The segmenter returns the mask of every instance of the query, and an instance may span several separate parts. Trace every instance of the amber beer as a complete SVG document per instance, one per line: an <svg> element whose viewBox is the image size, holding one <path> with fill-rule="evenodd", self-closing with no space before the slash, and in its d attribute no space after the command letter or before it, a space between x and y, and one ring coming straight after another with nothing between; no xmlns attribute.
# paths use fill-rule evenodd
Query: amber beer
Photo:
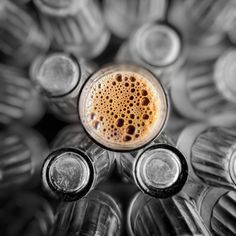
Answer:
<svg viewBox="0 0 236 236"><path fill-rule="evenodd" d="M165 92L161 84L154 75L144 68L132 65L111 65L104 68L93 74L85 84L81 92L79 100L79 113L82 124L89 135L99 144L109 149L117 151L128 151L140 148L153 140L162 130L167 120L168 112L168 100Z"/></svg>

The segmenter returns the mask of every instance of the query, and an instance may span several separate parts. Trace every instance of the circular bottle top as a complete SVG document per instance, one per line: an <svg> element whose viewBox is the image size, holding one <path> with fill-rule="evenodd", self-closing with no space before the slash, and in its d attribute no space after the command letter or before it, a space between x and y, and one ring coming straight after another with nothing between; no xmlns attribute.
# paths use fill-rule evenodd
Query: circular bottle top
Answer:
<svg viewBox="0 0 236 236"><path fill-rule="evenodd" d="M45 57L39 57L35 62L33 66L33 78L42 91L46 93L49 97L57 97L64 96L72 91L76 87L79 82L80 74L80 69L79 64L74 61L71 57L66 54L60 53L56 53Z"/></svg>
<svg viewBox="0 0 236 236"><path fill-rule="evenodd" d="M46 188L55 195L60 198L66 201L70 201L78 199L84 196L89 192L92 185L93 179L93 168L91 163L86 155L76 149L69 148L67 149L60 149L53 152L48 156L44 164L43 169L43 183Z"/></svg>
<svg viewBox="0 0 236 236"><path fill-rule="evenodd" d="M231 102L236 103L236 81L235 77L236 71L236 50L231 50L226 52L221 56L219 57L215 64L214 71L214 79L216 83L217 88L226 99Z"/></svg>
<svg viewBox="0 0 236 236"><path fill-rule="evenodd" d="M42 13L54 16L61 17L69 15L72 15L76 13L80 7L84 7L82 6L89 0L33 0L35 4Z"/></svg>
<svg viewBox="0 0 236 236"><path fill-rule="evenodd" d="M81 122L85 130L92 139L103 147L110 150L117 151L128 151L142 148L152 141L163 129L167 121L168 115L168 99L163 87L156 77L147 70L141 67L132 65L111 65L103 68L94 73L86 82L83 87L80 94L78 106L79 114Z"/></svg>
<svg viewBox="0 0 236 236"><path fill-rule="evenodd" d="M180 37L176 30L170 26L166 24L158 23L148 23L139 29L134 36L135 43L134 45L135 49L141 60L142 60L149 65L157 67L163 67L168 66L176 61L180 55L182 45Z"/></svg>
<svg viewBox="0 0 236 236"><path fill-rule="evenodd" d="M183 155L180 151L174 147L166 144L158 144L148 148L141 153L136 162L134 166L134 175L135 181L142 191L152 196L162 198L169 197L175 194L180 191L184 184L187 178L187 164Z"/></svg>

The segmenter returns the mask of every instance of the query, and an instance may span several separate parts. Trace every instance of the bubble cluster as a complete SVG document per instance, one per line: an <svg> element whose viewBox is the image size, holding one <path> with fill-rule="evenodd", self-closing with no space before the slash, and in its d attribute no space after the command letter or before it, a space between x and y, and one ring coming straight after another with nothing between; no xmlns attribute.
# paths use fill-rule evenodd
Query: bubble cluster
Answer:
<svg viewBox="0 0 236 236"><path fill-rule="evenodd" d="M93 84L88 95L88 101L86 110L88 113L86 114L89 124L96 133L109 141L121 144L124 143L134 143L148 137L157 123L158 117L158 113L159 101L157 93L153 85L146 79L142 76L136 73L127 72L121 73L114 73L104 77L97 82Z"/></svg>

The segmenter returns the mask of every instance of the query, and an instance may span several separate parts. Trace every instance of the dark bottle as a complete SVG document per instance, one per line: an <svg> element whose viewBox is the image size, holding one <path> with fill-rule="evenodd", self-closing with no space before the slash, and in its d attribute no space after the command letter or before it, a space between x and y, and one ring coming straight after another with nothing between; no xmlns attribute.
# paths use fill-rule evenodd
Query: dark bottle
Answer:
<svg viewBox="0 0 236 236"><path fill-rule="evenodd" d="M208 125L202 124L196 124L185 128L180 135L178 140L177 145L181 151L185 154L188 164L189 170L189 174L191 178L200 183L217 187L221 187L226 188L232 190L236 190L236 158L235 147L236 133L233 129L218 127L212 127Z"/></svg>
<svg viewBox="0 0 236 236"><path fill-rule="evenodd" d="M2 225L1 235L8 236L47 236L51 229L54 221L54 216L53 211L50 205L47 200L40 196L29 192L19 193L12 198L1 208L0 219L0 228Z"/></svg>
<svg viewBox="0 0 236 236"><path fill-rule="evenodd" d="M162 75L167 73L171 71L182 63L181 50L182 52L182 41L180 35L174 27L166 23L151 22L143 25L129 38L128 42L125 42L118 52L117 57L117 61L123 63L127 62L139 64L149 69L157 76L161 76L162 79L164 79Z"/></svg>
<svg viewBox="0 0 236 236"><path fill-rule="evenodd" d="M17 67L8 65L0 64L0 100L0 123L3 125L8 125L16 121L20 121L27 125L33 125L41 119L45 112L45 108L41 98L40 98L38 93L35 89L32 83L29 79L26 71Z"/></svg>
<svg viewBox="0 0 236 236"><path fill-rule="evenodd" d="M114 154L100 147L90 140L80 125L70 125L60 132L55 141L51 152L44 163L42 172L43 184L47 191L53 196L61 199L65 201L73 201L81 198L88 194L100 182L107 178L113 168L115 161Z"/></svg>
<svg viewBox="0 0 236 236"><path fill-rule="evenodd" d="M88 0L79 1L77 0L68 0L60 1L50 0L46 1L42 0L33 0L40 13L42 25L46 33L53 41L52 45L55 49L73 53L79 57L88 58L93 58L99 55L106 47L109 41L110 33L106 27L99 8L97 2Z"/></svg>
<svg viewBox="0 0 236 236"><path fill-rule="evenodd" d="M1 141L0 158L0 196L6 195L17 189L26 187L26 188L35 186L40 184L40 173L44 159L44 158L48 153L48 149L47 145L45 141L41 135L35 131L30 129L17 126L15 126L0 132Z"/></svg>
<svg viewBox="0 0 236 236"><path fill-rule="evenodd" d="M156 199L138 192L134 197L131 202L128 210L127 221L127 226L130 236L169 236L196 235L209 236L211 235L204 223L198 212L194 202L189 199L186 194L176 195L174 197L163 199Z"/></svg>
<svg viewBox="0 0 236 236"><path fill-rule="evenodd" d="M159 20L163 20L165 17L168 4L166 0L149 0L145 1L135 0L122 0L118 1L114 0L106 0L104 3L104 12L106 23L112 32L117 36L121 38L128 38L130 34L131 34L138 28L145 23L154 21Z"/></svg>
<svg viewBox="0 0 236 236"><path fill-rule="evenodd" d="M81 60L79 61L72 56L66 53L55 53L45 56L39 56L31 66L31 76L38 89L42 94L47 102L53 113L62 119L71 122L78 122L77 105L77 101L80 90L82 86L89 76L93 71L93 66L90 65Z"/></svg>
<svg viewBox="0 0 236 236"><path fill-rule="evenodd" d="M171 144L167 137L162 133L154 142L147 147L139 151L135 151L127 153L116 153L116 159L118 171L122 177L129 181L134 181L141 191L153 197L160 198L166 198L172 196L181 190L185 183L187 179L188 173L188 167L185 158L181 152Z"/></svg>
<svg viewBox="0 0 236 236"><path fill-rule="evenodd" d="M120 208L116 201L112 197L105 193L100 191L94 190L85 197L77 201L69 203L62 203L60 204L56 214L56 218L54 226L50 235L53 236L73 236L71 235L90 236L101 235L117 236L121 235L122 221L122 216Z"/></svg>
<svg viewBox="0 0 236 236"><path fill-rule="evenodd" d="M197 208L206 225L211 231L213 235L223 236L227 235L228 236L234 236L236 233L236 226L235 222L236 218L236 192L221 188L208 187L201 185L193 181L185 185L184 190L196 203Z"/></svg>
<svg viewBox="0 0 236 236"><path fill-rule="evenodd" d="M0 16L1 14L0 23L0 51L4 53L7 56L9 63L15 64L21 66L28 66L31 62L38 54L46 51L49 47L49 42L39 28L37 24L31 16L24 10L10 1L6 0L2 0L0 4Z"/></svg>

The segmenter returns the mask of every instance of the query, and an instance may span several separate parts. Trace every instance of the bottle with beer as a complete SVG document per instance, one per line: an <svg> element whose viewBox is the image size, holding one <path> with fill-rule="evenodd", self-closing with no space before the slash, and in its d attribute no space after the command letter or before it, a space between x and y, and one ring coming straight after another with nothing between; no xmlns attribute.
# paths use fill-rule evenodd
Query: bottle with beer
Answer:
<svg viewBox="0 0 236 236"><path fill-rule="evenodd" d="M101 182L107 178L113 169L115 162L114 154L102 148L94 143L86 134L80 125L74 124L65 128L59 133L54 142L51 152L46 159L42 171L42 180L45 188L51 196L66 201L73 201L81 198L85 196Z"/></svg>
<svg viewBox="0 0 236 236"><path fill-rule="evenodd" d="M78 106L78 111L82 125L91 138L100 145L107 149L124 152L130 151L144 147L160 134L164 128L168 117L168 99L165 91L157 77L147 70L139 66L131 65L119 65L115 64L113 65L105 66L96 72L87 80L82 89L79 97Z"/></svg>

